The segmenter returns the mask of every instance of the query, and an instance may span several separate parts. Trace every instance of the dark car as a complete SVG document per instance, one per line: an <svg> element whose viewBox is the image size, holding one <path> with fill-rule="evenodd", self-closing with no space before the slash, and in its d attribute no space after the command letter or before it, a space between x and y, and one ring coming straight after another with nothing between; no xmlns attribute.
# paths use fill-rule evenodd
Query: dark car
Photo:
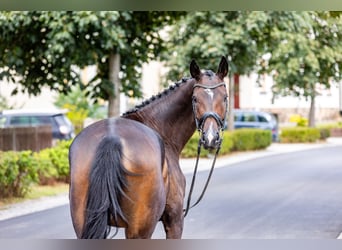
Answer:
<svg viewBox="0 0 342 250"><path fill-rule="evenodd" d="M51 125L52 131L52 135L53 139L70 139L74 137L74 128L69 119L65 115L65 111L61 110L47 111L23 110L5 110L0 112L0 128L11 127L25 127L32 126Z"/></svg>
<svg viewBox="0 0 342 250"><path fill-rule="evenodd" d="M271 130L272 134L272 137L273 141L278 141L279 136L278 127L278 123L276 117L272 114L267 112L257 111L234 110L234 125L235 129L244 128L254 128Z"/></svg>

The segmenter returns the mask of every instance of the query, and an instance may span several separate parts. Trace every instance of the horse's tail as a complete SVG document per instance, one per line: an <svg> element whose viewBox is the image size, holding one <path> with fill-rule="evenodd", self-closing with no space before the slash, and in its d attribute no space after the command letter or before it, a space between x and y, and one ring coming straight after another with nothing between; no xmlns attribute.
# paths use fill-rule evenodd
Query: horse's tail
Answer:
<svg viewBox="0 0 342 250"><path fill-rule="evenodd" d="M121 162L122 154L122 145L118 137L108 136L102 140L97 149L91 168L89 176L89 183L87 203L85 213L85 220L81 238L106 238L110 232L110 226L108 226L109 218L109 214L111 214L116 222L119 218L125 221L125 216L121 208L119 203L122 197L125 196L124 190L127 185L127 181L124 174L127 172Z"/></svg>

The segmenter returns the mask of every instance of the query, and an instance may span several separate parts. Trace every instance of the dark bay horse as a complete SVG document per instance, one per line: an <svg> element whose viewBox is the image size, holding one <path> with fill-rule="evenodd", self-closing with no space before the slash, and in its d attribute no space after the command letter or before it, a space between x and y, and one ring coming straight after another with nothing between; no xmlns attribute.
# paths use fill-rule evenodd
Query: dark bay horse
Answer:
<svg viewBox="0 0 342 250"><path fill-rule="evenodd" d="M202 72L194 60L190 64L191 78L185 78L168 89L117 118L104 119L87 127L74 139L69 152L69 159L71 179L70 186L70 208L73 225L78 238L106 238L109 234L111 226L125 228L126 238L151 238L158 221L162 221L166 234L166 238L181 238L184 218L183 207L185 192L185 178L179 165L179 156L184 146L197 128L201 133L201 142L206 149L218 148L221 140L220 134L226 114L227 91L223 80L228 71L228 64L226 59L222 57L216 74L208 70Z"/></svg>

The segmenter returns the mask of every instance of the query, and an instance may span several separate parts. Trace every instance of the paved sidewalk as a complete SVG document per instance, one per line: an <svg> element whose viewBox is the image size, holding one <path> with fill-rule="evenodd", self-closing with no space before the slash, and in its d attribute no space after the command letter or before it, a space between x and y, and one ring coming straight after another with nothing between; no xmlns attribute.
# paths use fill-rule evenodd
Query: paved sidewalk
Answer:
<svg viewBox="0 0 342 250"><path fill-rule="evenodd" d="M342 137L340 138L328 138L327 142L311 144L287 144L273 143L271 146L264 150L248 152L240 152L218 158L216 164L215 168L223 167L226 166L243 161L272 155L285 153L324 147L329 147L338 145L342 145ZM64 193L56 196L48 197L44 197L39 199L27 201L20 203L11 205L4 209L0 210L0 220L3 220L18 216L27 214L63 205L68 204L68 194ZM180 163L183 171L186 174L192 172L195 164L195 159L181 159ZM204 171L210 169L213 160L209 158L207 159L200 159L198 171Z"/></svg>

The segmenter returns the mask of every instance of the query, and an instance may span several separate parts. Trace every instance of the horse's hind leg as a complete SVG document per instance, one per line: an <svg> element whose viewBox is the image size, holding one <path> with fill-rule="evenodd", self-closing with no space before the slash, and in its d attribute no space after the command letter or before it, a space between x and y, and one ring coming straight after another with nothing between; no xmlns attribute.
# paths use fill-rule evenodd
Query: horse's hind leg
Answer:
<svg viewBox="0 0 342 250"><path fill-rule="evenodd" d="M128 225L125 231L125 235L127 239L149 239L151 238L157 224L161 215L161 211L153 209L148 209L145 204L140 202L135 204L134 208L130 212L131 216L130 216ZM145 202L148 203L148 201Z"/></svg>
<svg viewBox="0 0 342 250"><path fill-rule="evenodd" d="M139 227L130 227L126 228L125 233L126 238L129 239L149 239L151 238L155 228L155 225L147 225L141 228Z"/></svg>
<svg viewBox="0 0 342 250"><path fill-rule="evenodd" d="M166 238L169 239L181 239L182 236L184 219L183 214L183 207L181 206L175 207L173 208L167 205L164 213L162 217L162 220L163 224L166 234Z"/></svg>

